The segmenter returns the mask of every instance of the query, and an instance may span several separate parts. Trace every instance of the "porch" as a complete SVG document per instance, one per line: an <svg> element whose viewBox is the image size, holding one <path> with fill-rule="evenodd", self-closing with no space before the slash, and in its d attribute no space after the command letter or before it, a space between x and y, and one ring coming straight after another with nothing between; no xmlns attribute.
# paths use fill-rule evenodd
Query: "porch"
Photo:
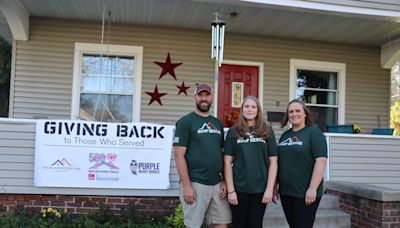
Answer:
<svg viewBox="0 0 400 228"><path fill-rule="evenodd" d="M152 190L118 189L95 189L73 188L51 188L37 187L33 186L34 176L35 138L35 120L28 120L0 118L0 193L27 194L56 194L101 195L146 196L179 196L178 183L179 179L173 158L171 163L170 176L171 188L167 190ZM325 133L328 144L329 159L325 175L325 181L348 181L352 182L391 188L400 189L400 176L398 175L400 171L400 137L390 136L359 134L349 134Z"/></svg>

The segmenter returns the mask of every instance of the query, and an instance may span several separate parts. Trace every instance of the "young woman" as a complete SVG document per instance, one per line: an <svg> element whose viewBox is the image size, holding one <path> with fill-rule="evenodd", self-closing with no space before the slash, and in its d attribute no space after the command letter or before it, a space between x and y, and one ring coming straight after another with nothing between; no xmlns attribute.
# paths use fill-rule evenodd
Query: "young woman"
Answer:
<svg viewBox="0 0 400 228"><path fill-rule="evenodd" d="M277 164L276 143L274 133L264 120L260 104L257 98L253 96L249 96L245 98L241 107L239 118L239 125L230 128L227 134L224 150L224 169L225 177L228 193L228 200L231 205L233 220L233 228L245 228L249 227L256 228L261 228L264 214L266 208L266 204L271 202L273 197L273 193L277 172Z"/></svg>
<svg viewBox="0 0 400 228"><path fill-rule="evenodd" d="M284 127L290 122L291 128L282 134L278 144L279 170L278 180L279 184L279 192L285 216L291 228L312 228L315 219L315 215L321 199L323 191L322 183L327 159L327 147L325 138L321 131L316 127L312 125L311 114L305 105L303 101L295 99L289 102L285 115L280 126Z"/></svg>

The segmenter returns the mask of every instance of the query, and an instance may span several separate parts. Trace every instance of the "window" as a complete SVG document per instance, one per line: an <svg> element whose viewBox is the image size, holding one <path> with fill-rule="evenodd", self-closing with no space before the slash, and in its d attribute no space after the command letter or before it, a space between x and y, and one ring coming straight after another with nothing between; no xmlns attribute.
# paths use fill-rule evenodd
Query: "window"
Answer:
<svg viewBox="0 0 400 228"><path fill-rule="evenodd" d="M75 50L73 89L71 118L96 121L111 122L129 122L140 121L140 97L142 66L142 47L127 46L119 45L105 45L95 44L75 43Z"/></svg>
<svg viewBox="0 0 400 228"><path fill-rule="evenodd" d="M319 126L321 130L326 131L326 125L344 124L344 107L345 99L344 95L345 91L345 64L339 63L324 62L318 61L298 60L292 59L290 62L290 98L292 99L296 98L301 99L306 103L306 105L312 113L314 122Z"/></svg>

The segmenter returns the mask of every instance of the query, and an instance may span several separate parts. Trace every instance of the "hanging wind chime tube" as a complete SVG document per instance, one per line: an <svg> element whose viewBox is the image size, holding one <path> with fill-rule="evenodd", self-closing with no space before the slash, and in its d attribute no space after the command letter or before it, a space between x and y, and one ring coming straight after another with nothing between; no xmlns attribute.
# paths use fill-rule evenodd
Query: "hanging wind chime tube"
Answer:
<svg viewBox="0 0 400 228"><path fill-rule="evenodd" d="M220 15L218 12L214 14L216 15L216 20L211 23L212 29L212 37L211 54L211 58L215 59L215 60L218 64L219 68L221 66L223 59L224 43L225 23L224 21L220 19Z"/></svg>

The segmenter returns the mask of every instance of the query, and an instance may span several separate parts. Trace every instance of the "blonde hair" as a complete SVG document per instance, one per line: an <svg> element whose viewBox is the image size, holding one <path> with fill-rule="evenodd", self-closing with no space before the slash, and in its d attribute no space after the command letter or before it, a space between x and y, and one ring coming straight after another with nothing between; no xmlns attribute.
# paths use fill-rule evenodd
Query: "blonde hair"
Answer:
<svg viewBox="0 0 400 228"><path fill-rule="evenodd" d="M249 129L249 126L243 114L243 110L244 104L247 100L251 100L255 102L257 107L257 115L255 121L255 125L253 131L256 135L260 137L265 139L269 137L270 131L269 126L265 120L263 116L263 114L259 100L254 96L248 96L244 98L244 99L240 109L239 120L238 129L236 133L236 137L241 137L246 138L248 137L247 133Z"/></svg>

